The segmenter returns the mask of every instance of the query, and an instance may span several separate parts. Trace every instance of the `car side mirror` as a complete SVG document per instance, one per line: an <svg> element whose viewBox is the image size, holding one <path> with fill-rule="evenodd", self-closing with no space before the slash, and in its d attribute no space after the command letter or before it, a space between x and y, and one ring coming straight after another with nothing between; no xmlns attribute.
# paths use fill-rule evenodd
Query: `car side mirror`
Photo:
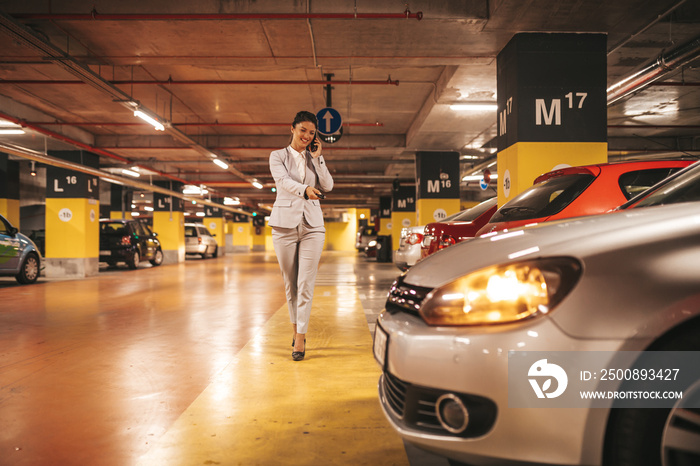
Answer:
<svg viewBox="0 0 700 466"><path fill-rule="evenodd" d="M156 237L159 235L155 232L152 232L152 234L155 238Z"/></svg>
<svg viewBox="0 0 700 466"><path fill-rule="evenodd" d="M210 235L213 237L214 237L217 235L215 234Z"/></svg>
<svg viewBox="0 0 700 466"><path fill-rule="evenodd" d="M8 233L13 237L19 232L18 228L12 226L8 229Z"/></svg>

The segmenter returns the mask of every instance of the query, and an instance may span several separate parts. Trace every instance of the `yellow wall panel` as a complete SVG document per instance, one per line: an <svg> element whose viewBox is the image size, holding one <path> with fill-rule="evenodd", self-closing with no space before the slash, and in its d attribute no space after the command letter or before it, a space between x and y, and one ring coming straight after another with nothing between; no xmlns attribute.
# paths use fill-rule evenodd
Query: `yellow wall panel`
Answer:
<svg viewBox="0 0 700 466"><path fill-rule="evenodd" d="M11 199L0 199L0 213L16 228L20 229L20 207L19 200Z"/></svg>
<svg viewBox="0 0 700 466"><path fill-rule="evenodd" d="M96 258L99 254L99 202L88 199L66 199L46 198L46 258Z"/></svg>
<svg viewBox="0 0 700 466"><path fill-rule="evenodd" d="M429 223L440 221L446 217L459 212L460 210L460 199L418 199L416 203L416 221L418 225L425 225Z"/></svg>

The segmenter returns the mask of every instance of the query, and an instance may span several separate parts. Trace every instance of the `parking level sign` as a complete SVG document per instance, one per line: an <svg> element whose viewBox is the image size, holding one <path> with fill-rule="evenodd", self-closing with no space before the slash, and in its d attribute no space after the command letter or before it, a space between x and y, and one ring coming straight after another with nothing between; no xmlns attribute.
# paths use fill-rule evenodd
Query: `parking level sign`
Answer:
<svg viewBox="0 0 700 466"><path fill-rule="evenodd" d="M330 135L339 131L342 125L342 119L340 113L332 107L327 107L322 109L316 114L318 121L318 132L325 135Z"/></svg>

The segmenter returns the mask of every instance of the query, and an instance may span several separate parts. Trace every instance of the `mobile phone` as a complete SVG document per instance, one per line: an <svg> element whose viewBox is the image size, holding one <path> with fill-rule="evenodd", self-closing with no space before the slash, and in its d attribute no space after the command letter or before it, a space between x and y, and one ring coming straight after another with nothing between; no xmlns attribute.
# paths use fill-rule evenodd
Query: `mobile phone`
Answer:
<svg viewBox="0 0 700 466"><path fill-rule="evenodd" d="M308 146L308 150L311 152L315 152L318 148L317 139L316 140L316 135L314 135L314 139L312 141Z"/></svg>
<svg viewBox="0 0 700 466"><path fill-rule="evenodd" d="M324 193L321 193L317 194L317 197L320 199L325 199L325 197L326 197Z"/></svg>

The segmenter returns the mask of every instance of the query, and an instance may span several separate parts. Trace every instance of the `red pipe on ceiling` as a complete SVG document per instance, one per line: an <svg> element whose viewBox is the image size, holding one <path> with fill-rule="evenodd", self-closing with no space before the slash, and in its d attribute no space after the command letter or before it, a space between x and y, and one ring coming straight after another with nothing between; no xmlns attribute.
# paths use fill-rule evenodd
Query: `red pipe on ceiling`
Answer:
<svg viewBox="0 0 700 466"><path fill-rule="evenodd" d="M96 154L100 155L134 166L154 172L161 176L187 184L191 183L178 177L161 172L150 167L140 165L128 159L109 152L103 149L95 147L52 131L30 124L25 121L0 112L0 118L16 124L52 138L83 149Z"/></svg>
<svg viewBox="0 0 700 466"><path fill-rule="evenodd" d="M351 81L301 80L252 81L238 80L198 80L176 81L170 79L157 81L131 80L107 81L113 85L325 85L391 85L398 86L400 81L388 79L383 81L379 80ZM0 80L0 84L27 85L80 85L87 84L85 81L73 80Z"/></svg>
<svg viewBox="0 0 700 466"><path fill-rule="evenodd" d="M176 20L251 20L270 19L285 20L308 19L416 19L420 21L423 17L423 12L412 13L407 9L402 13L286 13L272 14L268 13L228 14L224 13L216 14L100 14L94 8L90 14L15 14L11 15L17 19L42 20L60 20L77 21L92 20L113 21Z"/></svg>
<svg viewBox="0 0 700 466"><path fill-rule="evenodd" d="M188 150L193 148L185 146L180 147L172 146L162 146L158 147L152 146L127 146L123 147L120 146L116 147L102 147L103 150L157 150L161 151L168 150ZM211 150L260 150L269 151L278 150L280 147L212 147ZM330 150L348 151L357 150L365 150L372 151L376 150L376 147L335 147L328 145L325 147Z"/></svg>
<svg viewBox="0 0 700 466"><path fill-rule="evenodd" d="M147 123L137 122L84 122L26 122L26 124L31 125L58 126L151 126ZM247 127L270 126L280 126L286 127L291 125L288 123L222 123L216 122L214 123L171 123L172 126L189 127ZM379 127L385 125L377 121L376 123L344 123L343 126L350 127Z"/></svg>

